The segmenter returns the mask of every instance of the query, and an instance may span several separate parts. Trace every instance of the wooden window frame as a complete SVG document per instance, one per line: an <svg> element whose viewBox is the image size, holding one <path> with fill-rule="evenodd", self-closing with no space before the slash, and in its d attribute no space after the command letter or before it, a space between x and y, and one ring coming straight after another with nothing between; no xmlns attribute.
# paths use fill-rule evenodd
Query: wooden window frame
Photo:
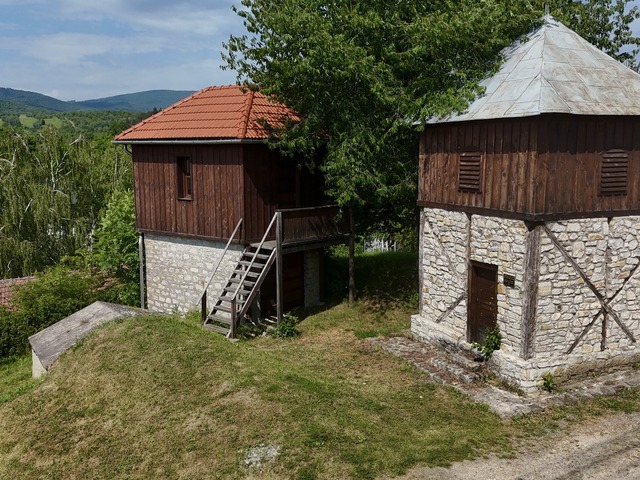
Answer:
<svg viewBox="0 0 640 480"><path fill-rule="evenodd" d="M599 196L625 196L628 192L628 179L629 155L626 150L618 149L612 149L602 153L600 165L600 181Z"/></svg>
<svg viewBox="0 0 640 480"><path fill-rule="evenodd" d="M177 185L178 200L192 200L193 193L192 172L192 164L190 156L178 156L176 159Z"/></svg>
<svg viewBox="0 0 640 480"><path fill-rule="evenodd" d="M483 155L477 151L468 151L466 152L461 152L459 156L458 167L458 189L460 192L475 193L482 193L482 189Z"/></svg>

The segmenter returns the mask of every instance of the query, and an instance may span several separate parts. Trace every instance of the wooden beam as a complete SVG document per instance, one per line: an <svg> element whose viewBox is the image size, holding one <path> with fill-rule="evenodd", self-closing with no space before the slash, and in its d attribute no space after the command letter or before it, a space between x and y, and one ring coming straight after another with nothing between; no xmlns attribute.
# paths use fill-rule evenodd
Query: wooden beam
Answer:
<svg viewBox="0 0 640 480"><path fill-rule="evenodd" d="M350 226L349 247L349 284L348 282L349 290L349 304L350 306L354 305L356 292L355 291L355 268L354 264L355 248L355 231L354 226L353 213L351 209L349 211Z"/></svg>
<svg viewBox="0 0 640 480"><path fill-rule="evenodd" d="M277 291L276 295L277 311L277 324L279 325L282 319L283 313L283 256L282 243L283 239L282 218L282 212L279 211L275 214L277 215L276 228L276 277Z"/></svg>
<svg viewBox="0 0 640 480"><path fill-rule="evenodd" d="M524 271L523 290L524 298L523 305L521 357L526 360L530 359L534 356L536 323L540 261L541 229L539 225L528 225L529 231L526 240L526 252L524 262Z"/></svg>

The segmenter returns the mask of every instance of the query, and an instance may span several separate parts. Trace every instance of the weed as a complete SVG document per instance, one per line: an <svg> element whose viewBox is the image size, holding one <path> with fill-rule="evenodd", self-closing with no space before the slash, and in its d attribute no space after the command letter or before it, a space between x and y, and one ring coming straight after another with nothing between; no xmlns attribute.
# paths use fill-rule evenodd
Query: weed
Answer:
<svg viewBox="0 0 640 480"><path fill-rule="evenodd" d="M472 346L480 352L486 360L490 359L494 351L500 349L501 341L503 337L499 328L500 327L496 325L495 327L485 330L485 336L482 343L473 342Z"/></svg>
<svg viewBox="0 0 640 480"><path fill-rule="evenodd" d="M542 389L548 392L552 392L557 391L558 388L554 377L552 373L548 372L542 375Z"/></svg>
<svg viewBox="0 0 640 480"><path fill-rule="evenodd" d="M298 318L292 314L286 313L281 320L277 326L272 332L272 336L278 338L289 338L296 337L300 336L301 332L297 326Z"/></svg>

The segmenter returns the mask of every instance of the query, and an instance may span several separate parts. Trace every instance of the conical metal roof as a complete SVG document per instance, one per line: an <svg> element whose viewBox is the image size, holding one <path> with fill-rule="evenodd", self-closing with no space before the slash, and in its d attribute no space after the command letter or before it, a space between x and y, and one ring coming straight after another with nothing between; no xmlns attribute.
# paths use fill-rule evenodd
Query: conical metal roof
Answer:
<svg viewBox="0 0 640 480"><path fill-rule="evenodd" d="M502 52L505 60L497 73L480 83L486 89L484 94L471 103L466 112L439 119L433 119L428 123L433 123L533 116L545 113L564 113L586 115L640 115L640 75L619 62L589 43L577 34L548 15L541 26L522 40L517 41Z"/></svg>

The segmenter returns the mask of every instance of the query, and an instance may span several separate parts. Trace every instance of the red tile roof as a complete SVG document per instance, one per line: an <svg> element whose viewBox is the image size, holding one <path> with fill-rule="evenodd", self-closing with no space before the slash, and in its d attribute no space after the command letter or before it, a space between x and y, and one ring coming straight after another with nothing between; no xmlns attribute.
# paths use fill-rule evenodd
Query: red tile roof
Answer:
<svg viewBox="0 0 640 480"><path fill-rule="evenodd" d="M273 103L260 93L233 85L208 87L178 102L116 136L115 141L123 143L140 141L236 139L267 139L268 132L263 125L264 121L273 126L280 126L286 118L297 119L293 111L285 106Z"/></svg>
<svg viewBox="0 0 640 480"><path fill-rule="evenodd" d="M15 310L12 300L14 293L14 286L24 284L29 282L35 280L36 277L30 276L32 277L23 277L19 278L7 279L0 280L0 306L4 306L10 310Z"/></svg>

